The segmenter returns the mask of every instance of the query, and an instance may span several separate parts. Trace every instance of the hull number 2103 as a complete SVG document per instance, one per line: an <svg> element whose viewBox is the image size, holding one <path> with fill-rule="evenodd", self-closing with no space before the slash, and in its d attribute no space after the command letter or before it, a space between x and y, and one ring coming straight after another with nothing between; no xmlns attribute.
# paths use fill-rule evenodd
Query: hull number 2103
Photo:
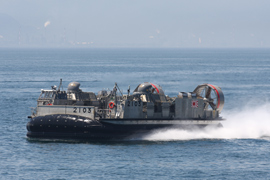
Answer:
<svg viewBox="0 0 270 180"><path fill-rule="evenodd" d="M86 108L78 107L74 107L73 109L73 113L91 113L91 108Z"/></svg>

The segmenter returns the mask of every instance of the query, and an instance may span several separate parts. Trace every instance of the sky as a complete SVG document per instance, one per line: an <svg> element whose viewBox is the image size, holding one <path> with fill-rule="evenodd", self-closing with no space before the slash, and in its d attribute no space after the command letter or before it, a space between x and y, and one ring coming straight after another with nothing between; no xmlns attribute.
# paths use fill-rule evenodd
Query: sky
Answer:
<svg viewBox="0 0 270 180"><path fill-rule="evenodd" d="M168 48L270 48L270 0L264 0L194 0L95 0L23 0L0 0L0 47L111 47Z"/></svg>

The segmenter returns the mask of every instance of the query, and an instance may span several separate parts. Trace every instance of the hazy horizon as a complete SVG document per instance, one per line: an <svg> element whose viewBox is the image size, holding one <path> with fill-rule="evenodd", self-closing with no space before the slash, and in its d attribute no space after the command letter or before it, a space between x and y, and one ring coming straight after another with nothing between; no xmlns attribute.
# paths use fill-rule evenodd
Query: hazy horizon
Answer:
<svg viewBox="0 0 270 180"><path fill-rule="evenodd" d="M0 0L0 47L43 47L50 48L83 47L112 48L116 47L157 48L270 48L270 11L269 13L270 1L265 0L259 1L250 0L244 1L215 1L211 0L199 1L179 1L173 0L169 1L155 0L144 1L140 0L134 1L125 1L121 0L111 1L99 0L101 1L90 1L82 0L76 1L52 0L44 1L24 0L26 1L12 0L8 1Z"/></svg>

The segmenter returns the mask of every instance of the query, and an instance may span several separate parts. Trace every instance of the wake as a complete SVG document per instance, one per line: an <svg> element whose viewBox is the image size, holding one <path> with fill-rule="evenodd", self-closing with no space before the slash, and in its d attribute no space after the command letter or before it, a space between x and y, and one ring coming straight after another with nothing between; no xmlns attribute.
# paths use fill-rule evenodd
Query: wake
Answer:
<svg viewBox="0 0 270 180"><path fill-rule="evenodd" d="M181 140L204 139L266 139L270 140L270 103L255 107L247 107L237 112L225 112L221 114L227 120L222 122L224 128L213 128L207 127L204 129L182 130L177 129L173 128L168 129L164 129L153 131L142 138L143 140L158 141L168 141Z"/></svg>

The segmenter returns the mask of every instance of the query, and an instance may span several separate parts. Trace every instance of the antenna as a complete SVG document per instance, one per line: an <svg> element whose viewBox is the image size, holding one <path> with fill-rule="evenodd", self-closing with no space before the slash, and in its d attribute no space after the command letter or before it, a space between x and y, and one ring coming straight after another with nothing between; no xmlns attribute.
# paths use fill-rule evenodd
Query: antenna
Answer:
<svg viewBox="0 0 270 180"><path fill-rule="evenodd" d="M62 79L60 79L60 84L58 88L58 91L60 91L60 87L62 86ZM63 86L62 89L63 91Z"/></svg>
<svg viewBox="0 0 270 180"><path fill-rule="evenodd" d="M129 87L127 91L128 92L128 96L130 96L130 84Z"/></svg>
<svg viewBox="0 0 270 180"><path fill-rule="evenodd" d="M115 85L123 97L123 94L118 86L116 82L115 81Z"/></svg>

